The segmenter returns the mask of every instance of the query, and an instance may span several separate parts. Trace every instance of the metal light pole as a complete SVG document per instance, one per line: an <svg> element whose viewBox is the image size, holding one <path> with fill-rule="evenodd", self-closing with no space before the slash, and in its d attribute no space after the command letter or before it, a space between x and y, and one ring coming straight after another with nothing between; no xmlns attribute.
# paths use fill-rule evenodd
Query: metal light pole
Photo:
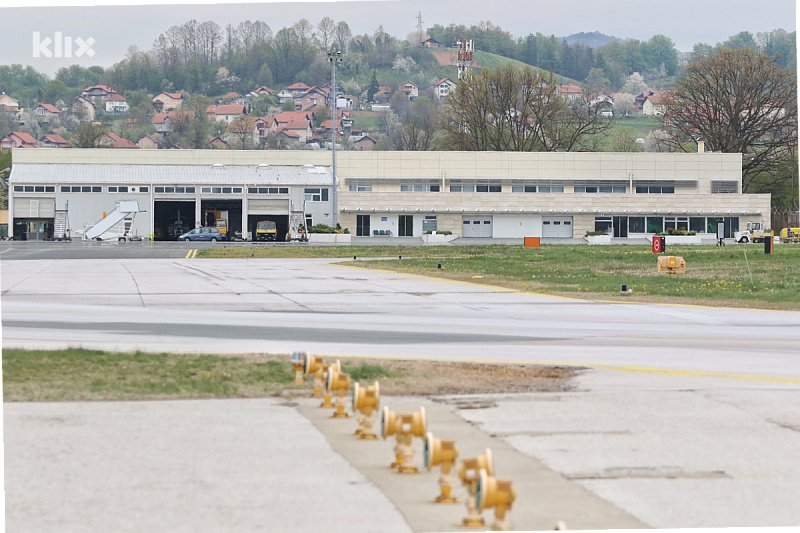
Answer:
<svg viewBox="0 0 800 533"><path fill-rule="evenodd" d="M332 63L331 101L332 137L332 171L333 175L332 198L332 207L333 213L332 226L336 227L338 220L337 189L336 164L336 138L337 134L336 125L336 102L337 98L336 93L336 80L335 75L337 62L342 62L342 51L338 49L334 48L327 53L328 60Z"/></svg>

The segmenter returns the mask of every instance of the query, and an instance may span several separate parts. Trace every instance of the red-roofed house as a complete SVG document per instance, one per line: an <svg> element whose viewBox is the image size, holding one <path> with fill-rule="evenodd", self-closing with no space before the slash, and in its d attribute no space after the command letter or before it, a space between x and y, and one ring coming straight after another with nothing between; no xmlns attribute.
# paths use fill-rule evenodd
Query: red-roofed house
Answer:
<svg viewBox="0 0 800 533"><path fill-rule="evenodd" d="M436 48L441 47L441 43L434 39L430 37L427 38L422 40L421 43L422 46L428 48Z"/></svg>
<svg viewBox="0 0 800 533"><path fill-rule="evenodd" d="M13 132L0 140L0 148L4 149L17 148L38 148L36 139L27 133L21 132Z"/></svg>
<svg viewBox="0 0 800 533"><path fill-rule="evenodd" d="M671 97L671 92L667 91L652 91L651 94L647 95L642 106L642 114L648 116L664 116L667 111L667 105Z"/></svg>
<svg viewBox="0 0 800 533"><path fill-rule="evenodd" d="M266 86L260 86L259 88L251 92L251 94L259 95L266 94L272 95L276 95L277 93L276 91Z"/></svg>
<svg viewBox="0 0 800 533"><path fill-rule="evenodd" d="M368 135L363 135L355 138L351 138L353 149L361 151L372 150L377 142L374 138Z"/></svg>
<svg viewBox="0 0 800 533"><path fill-rule="evenodd" d="M42 122L48 122L54 118L60 116L61 112L60 110L51 104L39 104L33 109L33 113L40 118Z"/></svg>
<svg viewBox="0 0 800 533"><path fill-rule="evenodd" d="M64 138L57 134L53 133L50 133L43 136L39 141L42 148L65 148L69 147L69 143Z"/></svg>
<svg viewBox="0 0 800 533"><path fill-rule="evenodd" d="M435 94L439 100L443 100L446 96L455 90L457 86L457 84L447 77L436 82L433 86Z"/></svg>
<svg viewBox="0 0 800 533"><path fill-rule="evenodd" d="M159 141L151 135L147 134L139 139L136 144L142 149L158 149L159 145Z"/></svg>
<svg viewBox="0 0 800 533"><path fill-rule="evenodd" d="M127 139L121 137L112 132L105 132L98 142L98 146L104 148L139 149L138 145Z"/></svg>
<svg viewBox="0 0 800 533"><path fill-rule="evenodd" d="M399 90L405 92L409 99L412 100L419 96L419 86L413 83L414 82L407 81L399 87Z"/></svg>
<svg viewBox="0 0 800 533"><path fill-rule="evenodd" d="M153 115L152 123L155 128L157 133L161 133L163 134L172 131L174 123L194 116L192 112L184 111L172 111L167 113L157 113Z"/></svg>
<svg viewBox="0 0 800 533"><path fill-rule="evenodd" d="M71 108L71 113L77 117L82 122L91 121L95 120L95 106L90 100L82 96L78 96L73 100Z"/></svg>
<svg viewBox="0 0 800 533"><path fill-rule="evenodd" d="M105 109L106 113L118 114L123 113L128 113L129 109L129 105L127 99L122 96L118 94L113 94L105 100Z"/></svg>
<svg viewBox="0 0 800 533"><path fill-rule="evenodd" d="M0 105L4 105L7 110L14 110L15 112L19 110L19 105L18 101L9 95L4 92L0 93Z"/></svg>
<svg viewBox="0 0 800 533"><path fill-rule="evenodd" d="M307 139L311 137L313 133L309 122L303 121L298 121L294 122L291 122L281 126L277 133L290 133L297 136L297 140L302 143L305 143Z"/></svg>
<svg viewBox="0 0 800 533"><path fill-rule="evenodd" d="M174 93L162 92L153 97L152 101L154 106L158 112L167 112L172 110L176 110L181 108L183 101L183 97L181 93Z"/></svg>
<svg viewBox="0 0 800 533"><path fill-rule="evenodd" d="M241 96L239 93L232 91L222 96L221 99L222 100L230 99L231 100L235 99Z"/></svg>
<svg viewBox="0 0 800 533"><path fill-rule="evenodd" d="M206 112L210 120L214 121L223 120L229 124L236 118L246 114L246 108L244 105L236 104L221 104L219 105L212 105L207 108Z"/></svg>
<svg viewBox="0 0 800 533"><path fill-rule="evenodd" d="M296 83L276 93L281 104L289 100L293 100L293 98L308 91L311 87L308 86L302 83Z"/></svg>
<svg viewBox="0 0 800 533"><path fill-rule="evenodd" d="M583 96L583 89L575 84L558 85L557 90L562 97L566 99L575 99L579 98Z"/></svg>
<svg viewBox="0 0 800 533"><path fill-rule="evenodd" d="M95 85L97 86L86 87L82 92L81 96L90 99L94 104L98 100L103 101L117 92L108 86L102 85Z"/></svg>
<svg viewBox="0 0 800 533"><path fill-rule="evenodd" d="M321 107L326 104L327 96L327 91L315 86L311 88L307 91L294 97L295 107L296 111L304 111L316 107Z"/></svg>
<svg viewBox="0 0 800 533"><path fill-rule="evenodd" d="M228 143L219 137L215 136L207 143L208 147L214 149L229 149Z"/></svg>

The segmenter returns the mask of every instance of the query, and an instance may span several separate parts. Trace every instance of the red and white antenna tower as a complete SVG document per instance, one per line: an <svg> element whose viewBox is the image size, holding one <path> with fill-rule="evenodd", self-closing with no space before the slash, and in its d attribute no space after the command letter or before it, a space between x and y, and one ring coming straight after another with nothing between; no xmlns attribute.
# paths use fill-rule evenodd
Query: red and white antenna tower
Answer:
<svg viewBox="0 0 800 533"><path fill-rule="evenodd" d="M474 43L472 39L467 40L459 39L456 43L458 50L457 62L458 74L458 80L460 80L466 70L470 65L473 59Z"/></svg>

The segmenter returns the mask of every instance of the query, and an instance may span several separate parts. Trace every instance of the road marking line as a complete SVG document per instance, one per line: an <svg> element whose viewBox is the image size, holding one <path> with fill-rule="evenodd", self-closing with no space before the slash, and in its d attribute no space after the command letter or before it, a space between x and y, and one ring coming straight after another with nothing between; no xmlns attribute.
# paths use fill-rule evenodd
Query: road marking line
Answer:
<svg viewBox="0 0 800 533"><path fill-rule="evenodd" d="M189 250L185 258L187 259L191 259L196 257L197 251L196 249L192 250Z"/></svg>
<svg viewBox="0 0 800 533"><path fill-rule="evenodd" d="M0 254L5 253L12 250L12 248L8 248L8 249L1 251L0 250Z"/></svg>

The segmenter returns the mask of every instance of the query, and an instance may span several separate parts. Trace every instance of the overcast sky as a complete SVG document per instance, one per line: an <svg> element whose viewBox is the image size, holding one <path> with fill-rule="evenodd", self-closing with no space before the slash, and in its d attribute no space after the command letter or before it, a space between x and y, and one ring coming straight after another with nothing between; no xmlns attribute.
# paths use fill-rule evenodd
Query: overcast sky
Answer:
<svg viewBox="0 0 800 533"><path fill-rule="evenodd" d="M337 21L346 20L354 34L373 33L381 24L389 34L402 39L417 29L417 15L421 12L424 27L461 23L468 26L488 20L519 38L537 32L547 35L565 36L573 33L597 31L618 37L646 40L658 33L671 37L679 51L689 51L698 42L716 44L741 31L756 33L781 28L793 32L796 28L796 8L794 0L773 0L766 2L751 0L672 0L668 2L637 2L633 0L574 0L567 2L548 0L518 0L491 2L484 0L363 0L358 1L174 4L93 6L0 7L3 29L0 35L0 64L21 63L51 75L60 67L71 64L108 66L123 59L128 46L134 45L143 50L149 50L155 38L170 27L194 19L200 22L212 19L222 27L249 19L266 21L274 33L306 17L314 26L326 15ZM53 39L58 31L75 42L94 38L93 57L54 58L34 57L33 34L39 32L40 40ZM11 0L13 6L31 6L33 2L54 4L65 0ZM153 0L123 0L145 2Z"/></svg>

